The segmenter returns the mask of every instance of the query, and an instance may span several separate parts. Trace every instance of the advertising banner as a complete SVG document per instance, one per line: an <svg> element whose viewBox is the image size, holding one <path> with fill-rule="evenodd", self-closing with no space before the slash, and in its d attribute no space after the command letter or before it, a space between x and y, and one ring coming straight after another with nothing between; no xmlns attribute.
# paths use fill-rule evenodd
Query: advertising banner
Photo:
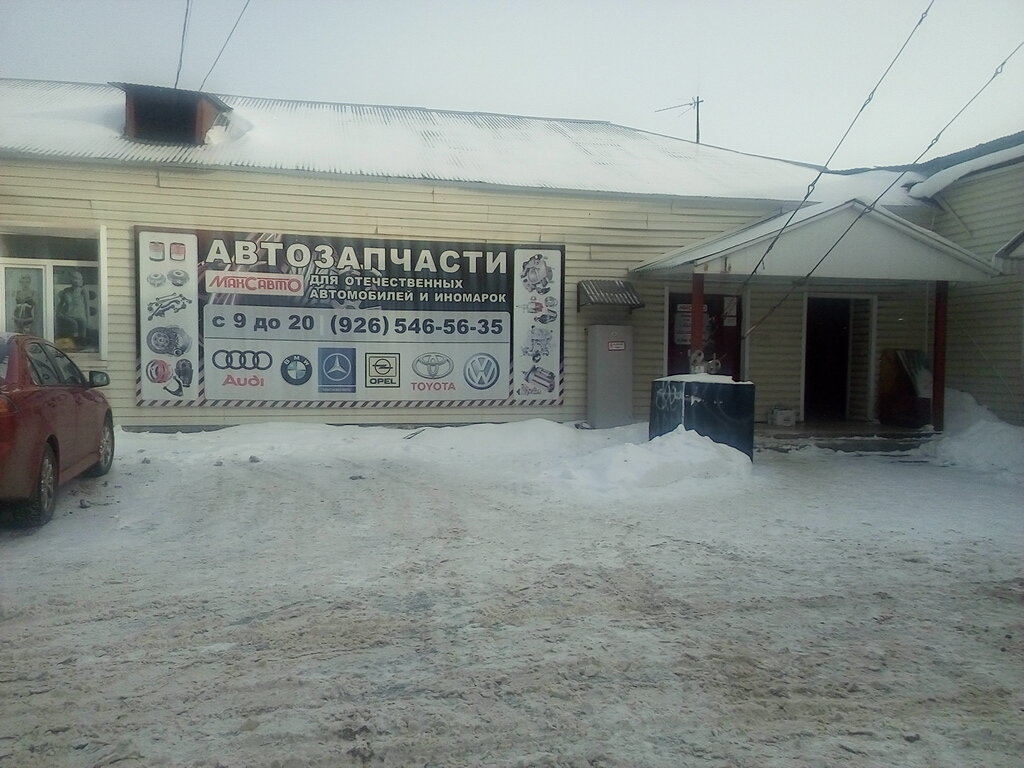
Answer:
<svg viewBox="0 0 1024 768"><path fill-rule="evenodd" d="M205 231L165 231L137 229L139 335L138 405L150 406L349 407L536 405L558 404L563 400L562 337L564 286L564 250L561 246L366 239L307 235Z"/></svg>

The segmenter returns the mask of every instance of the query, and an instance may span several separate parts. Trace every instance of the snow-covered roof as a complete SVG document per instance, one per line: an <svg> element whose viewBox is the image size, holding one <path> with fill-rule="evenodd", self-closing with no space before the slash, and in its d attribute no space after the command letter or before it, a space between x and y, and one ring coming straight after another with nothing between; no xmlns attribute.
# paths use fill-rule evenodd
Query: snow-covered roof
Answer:
<svg viewBox="0 0 1024 768"><path fill-rule="evenodd" d="M802 277L812 272L819 278L907 280L983 280L999 273L975 255L933 232L877 207L871 208L860 200L850 200L834 206L815 205L803 208L795 213L771 217L736 231L694 245L673 250L636 268L633 272L642 276L663 277L680 276L693 271L745 277L753 272L763 276ZM776 234L785 228L770 252L761 262ZM817 264L827 252L830 257Z"/></svg>
<svg viewBox="0 0 1024 768"><path fill-rule="evenodd" d="M510 187L696 198L799 201L818 170L805 164L745 154L603 122L433 110L420 108L303 102L217 95L230 109L228 127L216 126L203 146L142 143L124 137L124 91L116 86L7 79L0 79L0 156L290 172L480 184ZM814 199L846 199L884 189L895 172L875 171L851 176L828 175L819 184ZM918 204L897 187L882 201L894 205Z"/></svg>
<svg viewBox="0 0 1024 768"><path fill-rule="evenodd" d="M916 199L927 199L935 196L959 180L969 175L1002 165L1024 159L1024 142L1020 144L969 159L964 162L942 169L910 188L910 195Z"/></svg>

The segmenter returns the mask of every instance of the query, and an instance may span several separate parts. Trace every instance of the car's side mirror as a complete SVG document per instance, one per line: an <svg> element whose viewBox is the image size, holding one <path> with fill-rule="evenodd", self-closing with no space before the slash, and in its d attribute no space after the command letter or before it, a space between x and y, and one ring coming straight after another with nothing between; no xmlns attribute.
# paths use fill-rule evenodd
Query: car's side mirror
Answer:
<svg viewBox="0 0 1024 768"><path fill-rule="evenodd" d="M109 385L110 379L109 375L105 372L97 371L88 371L89 387L91 388L104 387Z"/></svg>

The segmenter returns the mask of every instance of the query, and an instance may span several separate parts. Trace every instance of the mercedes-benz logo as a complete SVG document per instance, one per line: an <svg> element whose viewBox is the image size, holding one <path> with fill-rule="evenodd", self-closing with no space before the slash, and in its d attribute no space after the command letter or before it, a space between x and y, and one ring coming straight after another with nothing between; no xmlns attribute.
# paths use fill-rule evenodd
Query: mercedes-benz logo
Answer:
<svg viewBox="0 0 1024 768"><path fill-rule="evenodd" d="M351 361L348 357L340 353L333 353L324 357L322 364L322 371L325 378L333 382L347 382L352 375Z"/></svg>

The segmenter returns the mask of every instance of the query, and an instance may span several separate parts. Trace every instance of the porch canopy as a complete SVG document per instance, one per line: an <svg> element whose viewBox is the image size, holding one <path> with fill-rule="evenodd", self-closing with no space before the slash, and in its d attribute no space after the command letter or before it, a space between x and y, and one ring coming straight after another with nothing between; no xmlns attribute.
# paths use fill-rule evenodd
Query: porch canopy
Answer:
<svg viewBox="0 0 1024 768"><path fill-rule="evenodd" d="M944 428L944 405L947 296L949 282L983 281L1000 273L998 269L948 240L883 209L872 208L856 198L833 206L818 204L797 211L788 225L791 214L779 215L696 245L677 249L631 270L639 277L692 280L692 304L703 304L705 276L745 281L750 276L775 280L792 280L796 285L810 279L876 281L922 281L935 283L933 335L933 376L932 423L939 432ZM701 349L703 335L701 313L692 314L690 349ZM769 252L769 247L781 230L781 234Z"/></svg>
<svg viewBox="0 0 1024 768"><path fill-rule="evenodd" d="M788 213L763 220L740 230L694 245L673 250L632 270L634 274L647 278L680 279L695 274L746 278L757 268L755 276L797 278L813 277L831 279L939 281L982 281L1000 273L996 268L948 240L883 209L873 208L854 198L830 208L817 204L799 210L765 258L765 253L772 241L790 218Z"/></svg>

